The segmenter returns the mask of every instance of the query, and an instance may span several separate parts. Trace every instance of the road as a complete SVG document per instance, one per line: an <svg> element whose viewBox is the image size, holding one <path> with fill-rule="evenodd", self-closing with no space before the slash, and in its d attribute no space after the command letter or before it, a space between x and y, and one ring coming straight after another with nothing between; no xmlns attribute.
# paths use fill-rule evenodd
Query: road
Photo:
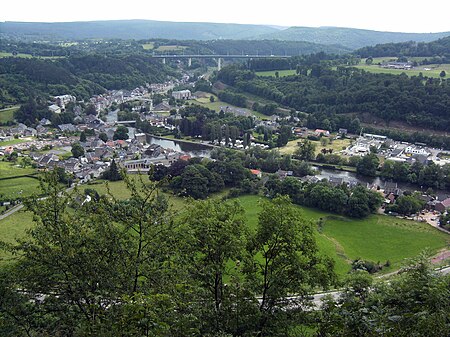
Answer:
<svg viewBox="0 0 450 337"><path fill-rule="evenodd" d="M22 204L18 204L20 205L17 205L12 208L5 213L1 215L0 216L0 221L9 216L13 214L23 208L25 206Z"/></svg>

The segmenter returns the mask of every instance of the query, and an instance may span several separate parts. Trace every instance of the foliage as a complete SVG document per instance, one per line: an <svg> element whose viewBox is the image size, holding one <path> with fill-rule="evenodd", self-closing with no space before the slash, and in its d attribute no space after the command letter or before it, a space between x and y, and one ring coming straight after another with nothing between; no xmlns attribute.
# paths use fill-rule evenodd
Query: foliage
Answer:
<svg viewBox="0 0 450 337"><path fill-rule="evenodd" d="M85 153L83 146L78 142L74 142L72 146L71 151L73 157L78 158L84 155L84 151Z"/></svg>
<svg viewBox="0 0 450 337"><path fill-rule="evenodd" d="M111 181L115 181L122 180L122 175L119 171L118 167L114 159L113 159L108 169L102 174L102 178Z"/></svg>

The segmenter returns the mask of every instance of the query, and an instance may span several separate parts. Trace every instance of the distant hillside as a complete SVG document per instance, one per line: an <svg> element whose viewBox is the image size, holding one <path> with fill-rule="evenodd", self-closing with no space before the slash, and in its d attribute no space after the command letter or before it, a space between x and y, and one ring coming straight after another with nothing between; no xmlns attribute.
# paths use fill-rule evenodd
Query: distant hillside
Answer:
<svg viewBox="0 0 450 337"><path fill-rule="evenodd" d="M26 58L12 57L0 58L0 106L11 105L26 102L30 96L38 96L59 95L69 93L80 99L87 99L94 94L102 92L106 89L132 89L146 83L162 82L169 76L178 76L175 70L146 55L107 56L95 54L74 56L53 60L44 60L36 58Z"/></svg>
<svg viewBox="0 0 450 337"><path fill-rule="evenodd" d="M321 44L338 44L353 49L355 49L378 44L404 42L408 41L423 42L429 42L443 37L450 36L450 32L434 33L415 33L385 32L359 29L332 27L321 27L317 28L307 27L290 27L290 28L259 36L258 39L272 39L290 41L306 41Z"/></svg>
<svg viewBox="0 0 450 337"><path fill-rule="evenodd" d="M445 37L432 42L424 43L425 42L418 43L410 41L409 42L381 44L366 47L356 50L355 53L363 57L407 56L416 57L443 57L450 58L450 37Z"/></svg>
<svg viewBox="0 0 450 337"><path fill-rule="evenodd" d="M125 39L141 39L158 38L188 40L237 39L245 39L256 36L277 32L279 29L273 27L261 25L232 24L214 23L199 23L177 22L142 20L113 20L109 21L70 22L60 23L38 23L16 22L6 22L0 23L0 35L7 38L21 38L45 40L59 40L63 39L76 40L94 38L101 38L108 39L112 38Z"/></svg>

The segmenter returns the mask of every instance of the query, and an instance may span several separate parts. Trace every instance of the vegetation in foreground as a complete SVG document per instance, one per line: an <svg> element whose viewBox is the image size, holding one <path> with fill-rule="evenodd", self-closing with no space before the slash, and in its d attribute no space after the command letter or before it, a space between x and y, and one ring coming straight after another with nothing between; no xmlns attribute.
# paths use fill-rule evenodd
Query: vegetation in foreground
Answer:
<svg viewBox="0 0 450 337"><path fill-rule="evenodd" d="M4 335L24 336L62 333L69 336L299 336L298 327L303 325L318 336L372 336L383 328L386 336L426 336L432 331L435 336L444 336L449 327L448 315L449 301L449 277L435 275L423 260L416 261L397 279L387 283L374 284L365 272L351 273L341 296L337 300L327 299L320 311L305 310L310 306L307 295L319 287L336 284L332 261L319 253L314 226L285 196L263 201L251 231L247 228L242 207L233 201L210 200L190 202L184 215L174 217L154 183L137 184L125 176L125 183L130 194L130 199L118 200L111 195L84 202L83 196L66 194L59 186L56 177L52 177L44 189L49 198L42 200L30 200L27 204L36 222L24 238L13 244L4 244L3 248L14 254L14 261L1 269L0 332ZM288 300L287 295L298 294Z"/></svg>

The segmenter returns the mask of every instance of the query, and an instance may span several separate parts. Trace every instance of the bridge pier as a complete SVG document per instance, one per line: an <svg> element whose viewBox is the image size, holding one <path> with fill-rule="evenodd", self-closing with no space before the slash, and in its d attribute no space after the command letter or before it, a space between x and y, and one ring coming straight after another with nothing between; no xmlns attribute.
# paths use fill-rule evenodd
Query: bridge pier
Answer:
<svg viewBox="0 0 450 337"><path fill-rule="evenodd" d="M163 64L166 64L166 58L163 58L162 61Z"/></svg>
<svg viewBox="0 0 450 337"><path fill-rule="evenodd" d="M191 67L192 65L192 58L188 58L188 67Z"/></svg>
<svg viewBox="0 0 450 337"><path fill-rule="evenodd" d="M218 71L220 71L222 66L221 64L222 60L220 57L217 59L217 63L218 67L217 66Z"/></svg>

